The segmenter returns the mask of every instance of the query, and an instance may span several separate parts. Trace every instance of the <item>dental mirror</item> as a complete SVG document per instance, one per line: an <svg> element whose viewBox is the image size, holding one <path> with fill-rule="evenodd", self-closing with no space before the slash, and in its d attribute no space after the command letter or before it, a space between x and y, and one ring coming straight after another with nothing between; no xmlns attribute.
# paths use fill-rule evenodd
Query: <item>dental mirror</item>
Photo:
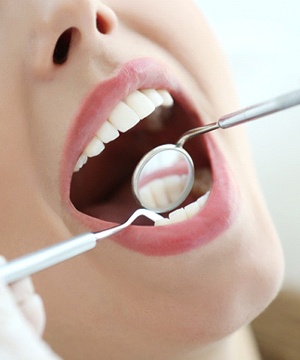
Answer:
<svg viewBox="0 0 300 360"><path fill-rule="evenodd" d="M192 159L188 153L183 148L179 146L169 144L157 147L148 153L146 155L136 169L133 178L133 191L137 199L143 207L159 213L167 212L178 206L183 202L193 186L194 172L194 167Z"/></svg>
<svg viewBox="0 0 300 360"><path fill-rule="evenodd" d="M176 144L167 144L156 147L145 155L138 164L134 172L132 179L132 187L134 195L141 206L157 213L163 213L177 208L188 196L192 188L194 181L194 166L193 161L189 154L183 147L186 141L196 136L218 129L226 129L234 126L243 124L249 121L261 118L265 116L300 104L300 89L295 91L279 96L267 101L248 107L236 112L223 116L217 122L190 130L182 135L179 139Z"/></svg>

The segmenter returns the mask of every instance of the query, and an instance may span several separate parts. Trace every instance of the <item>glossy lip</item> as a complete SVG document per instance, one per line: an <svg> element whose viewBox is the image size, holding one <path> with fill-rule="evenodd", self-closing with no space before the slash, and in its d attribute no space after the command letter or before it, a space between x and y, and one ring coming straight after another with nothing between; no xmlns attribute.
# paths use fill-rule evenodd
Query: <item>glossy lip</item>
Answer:
<svg viewBox="0 0 300 360"><path fill-rule="evenodd" d="M61 167L61 187L62 199L67 205L72 216L91 231L98 231L114 226L115 224L94 218L77 211L71 202L69 196L71 179L76 162L86 145L92 138L101 125L106 120L113 109L118 103L135 90L145 88L167 89L189 107L191 106L181 91L177 82L163 69L161 65L149 59L138 59L125 64L117 76L97 85L83 102L71 126L66 140ZM159 256L173 255L185 252L212 241L229 227L235 219L239 205L236 187L232 179L224 158L217 146L211 134L206 134L201 140L207 147L213 174L213 186L208 200L203 210L193 218L186 221L169 226L154 227L150 226L131 226L113 238L118 244L146 255Z"/></svg>

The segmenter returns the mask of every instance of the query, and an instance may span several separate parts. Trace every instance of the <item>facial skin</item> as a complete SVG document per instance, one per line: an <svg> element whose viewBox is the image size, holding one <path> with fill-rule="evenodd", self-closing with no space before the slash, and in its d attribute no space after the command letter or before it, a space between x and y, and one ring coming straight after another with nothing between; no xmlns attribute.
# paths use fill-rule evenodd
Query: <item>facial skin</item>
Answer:
<svg viewBox="0 0 300 360"><path fill-rule="evenodd" d="M62 165L68 136L80 105L95 86L118 75L122 68L131 61L147 58L160 64L178 83L202 122L208 123L238 107L227 66L209 28L193 2L189 0L106 0L54 0L50 1L28 0L2 0L0 8L0 38L2 51L0 57L1 102L0 109L1 132L0 151L1 163L0 186L1 221L0 232L1 253L11 258L60 241L91 229L75 213L62 192ZM241 129L214 132L209 137L222 155L228 171L236 209L228 227L207 244L171 256L156 256L129 249L113 241L103 241L92 251L34 276L36 288L44 300L48 319L45 338L64 359L119 359L186 359L199 358L212 359L228 342L228 336L247 324L266 307L276 294L281 283L283 268L282 254L276 235L257 186L245 138ZM61 64L53 64L53 52L58 38L69 28L75 28L67 59ZM171 226L168 230L170 237L175 236L177 228ZM161 230L154 228L150 231L158 238ZM96 13L99 21L97 30Z"/></svg>

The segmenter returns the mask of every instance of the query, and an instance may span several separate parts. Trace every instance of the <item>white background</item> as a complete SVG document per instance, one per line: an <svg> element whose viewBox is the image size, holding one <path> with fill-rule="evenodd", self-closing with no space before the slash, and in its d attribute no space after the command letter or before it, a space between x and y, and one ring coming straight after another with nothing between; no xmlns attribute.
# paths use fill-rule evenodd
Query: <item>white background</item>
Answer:
<svg viewBox="0 0 300 360"><path fill-rule="evenodd" d="M233 0L220 1L204 0L196 0L200 8L212 26L231 64L242 106L247 106L295 89L300 88L300 0L253 0L249 1ZM281 239L286 259L286 269L285 282L300 287L300 115L300 106L252 123L246 126L251 141L252 149L260 182L273 218Z"/></svg>

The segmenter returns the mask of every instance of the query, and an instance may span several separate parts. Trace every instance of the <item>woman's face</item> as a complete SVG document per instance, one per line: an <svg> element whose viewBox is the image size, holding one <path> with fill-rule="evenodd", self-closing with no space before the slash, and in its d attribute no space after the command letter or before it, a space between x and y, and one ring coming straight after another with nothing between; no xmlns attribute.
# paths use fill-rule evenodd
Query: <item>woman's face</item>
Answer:
<svg viewBox="0 0 300 360"><path fill-rule="evenodd" d="M237 109L236 99L224 59L205 21L192 0L50 0L2 0L0 8L0 36L1 46L0 65L1 95L0 115L1 127L0 156L1 252L9 258L52 244L89 230L98 231L125 220L137 207L131 198L130 177L137 162L143 154L158 144L175 142L185 130L217 120L220 116ZM257 186L244 136L240 129L210 133L190 141L187 147L200 171L187 211L190 218L184 221L184 212L171 215L171 224L163 226L134 225L115 238L100 242L94 250L36 275L35 282L45 301L48 315L47 339L62 356L73 358L93 358L101 352L104 358L132 359L137 358L166 359L176 354L182 359L185 352L225 337L253 319L271 300L277 292L282 276L282 257L277 238ZM210 195L200 211L194 202L210 189ZM86 160L85 154L91 155L86 164L78 171L78 159ZM155 189L157 198L165 196L163 189ZM106 146L98 157L91 157ZM168 93L175 99L172 106Z"/></svg>

